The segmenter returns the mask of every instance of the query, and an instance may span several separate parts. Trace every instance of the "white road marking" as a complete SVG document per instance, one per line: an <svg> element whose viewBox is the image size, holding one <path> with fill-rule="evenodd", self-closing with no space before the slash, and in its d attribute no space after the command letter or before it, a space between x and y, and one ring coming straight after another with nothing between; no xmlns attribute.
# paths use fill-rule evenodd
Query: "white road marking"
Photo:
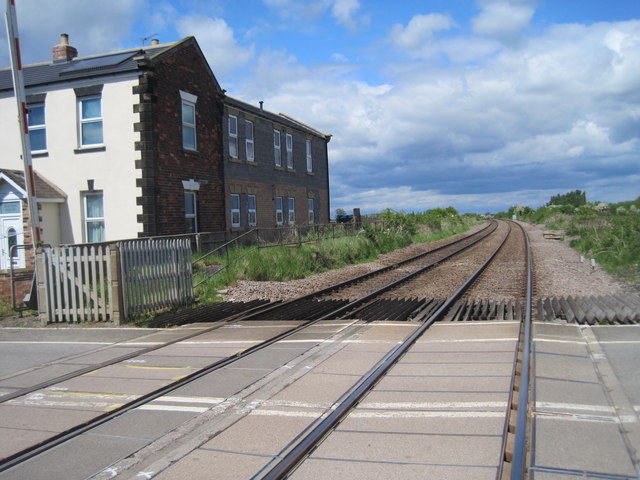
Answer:
<svg viewBox="0 0 640 480"><path fill-rule="evenodd" d="M229 344L255 344L260 343L264 340L212 340L210 341L182 341L175 343L178 345L209 345L222 344L220 345Z"/></svg>
<svg viewBox="0 0 640 480"><path fill-rule="evenodd" d="M377 411L371 410L361 410L357 409L348 414L354 418L438 418L504 418L504 412L480 411L476 412L470 411L401 411L381 410ZM314 412L297 410L279 410L257 409L249 413L252 415L269 416L317 418L319 414Z"/></svg>
<svg viewBox="0 0 640 480"><path fill-rule="evenodd" d="M191 397L169 396L163 396L152 400L155 402L164 402L183 403L206 404L216 404L221 403L226 400L225 398L215 397Z"/></svg>
<svg viewBox="0 0 640 480"><path fill-rule="evenodd" d="M49 344L56 345L54 344L67 345L112 345L116 342L102 342L80 341L0 341L0 343L5 344L13 344L36 345Z"/></svg>
<svg viewBox="0 0 640 480"><path fill-rule="evenodd" d="M250 415L268 416L283 417L295 417L318 418L320 413L316 412L294 410L275 410L257 409L251 411Z"/></svg>
<svg viewBox="0 0 640 480"><path fill-rule="evenodd" d="M483 338L455 339L431 340L428 339L423 341L419 340L417 344L422 345L422 344L441 343L474 343L497 342L515 342L517 337L502 337L500 338Z"/></svg>
<svg viewBox="0 0 640 480"><path fill-rule="evenodd" d="M444 409L473 409L496 408L507 408L508 401L487 401L485 402L396 402L374 403L363 403L359 407L365 409L393 410Z"/></svg>
<svg viewBox="0 0 640 480"><path fill-rule="evenodd" d="M147 404L139 407L138 406L138 410L155 411L178 412L201 413L205 412L210 408L206 407L201 407L181 405L182 406L172 405L167 405Z"/></svg>
<svg viewBox="0 0 640 480"><path fill-rule="evenodd" d="M581 411L593 411L597 412L615 414L615 408L608 406L597 405L581 404L563 403L555 402L548 402L536 401L536 409L564 410Z"/></svg>
<svg viewBox="0 0 640 480"><path fill-rule="evenodd" d="M498 411L400 411L386 410L375 411L359 410L357 409L349 415L355 418L504 418L506 413Z"/></svg>

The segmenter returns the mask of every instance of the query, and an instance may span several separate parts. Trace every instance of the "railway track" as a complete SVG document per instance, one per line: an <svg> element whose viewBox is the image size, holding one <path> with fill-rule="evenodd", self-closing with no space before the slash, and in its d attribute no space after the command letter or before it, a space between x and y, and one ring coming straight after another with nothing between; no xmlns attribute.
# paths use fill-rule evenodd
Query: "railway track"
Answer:
<svg viewBox="0 0 640 480"><path fill-rule="evenodd" d="M418 339L436 322L444 319L447 312L471 287L489 266L507 242L511 228L508 233L489 257L454 293L423 321L422 325L411 334L399 345L387 353L384 358L345 393L344 400L334 407L333 412L308 431L301 435L259 473L253 479L273 480L288 478L305 460L355 408L358 404L402 357L407 353ZM498 470L497 478L508 478L517 479L524 478L525 468L527 413L529 382L528 378L529 362L531 306L533 286L532 263L530 248L524 230L517 226L521 234L520 238L525 240L523 249L526 255L524 321L520 330L518 363L520 368L515 368L512 383L512 392L516 392L516 398L512 398L509 403L516 406L517 420L513 425L508 418L505 424L503 450L504 466ZM506 466L507 476L503 477L503 467Z"/></svg>
<svg viewBox="0 0 640 480"><path fill-rule="evenodd" d="M376 328L389 328L391 320L404 333L369 365L358 380L343 389L327 404L305 407L319 409L316 419L293 435L247 477L254 478L306 478L309 462L315 462L314 452L322 451L344 424L363 415L361 404L368 406L367 395L380 395L375 390L395 368L407 368L406 360L422 342L439 342L430 338L434 325L463 325L466 320L502 320L498 322L472 322L477 325L492 323L514 330L512 344L519 345L512 360L501 362L505 364L517 362L509 377L508 398L498 403L518 407L503 414L499 464L495 478L524 478L527 461L528 366L533 282L531 254L523 231L514 223L501 222L475 236L476 243L467 240L399 262L372 273L292 301L273 304L252 304L250 313L231 309L204 333L144 352L142 356L125 358L125 363L174 358L177 363L187 345L218 357L165 387L131 396L125 405L110 404L107 412L101 412L29 448L5 458L0 465L0 475L9 478L33 478L29 469L40 463L49 465L59 448L90 437L94 431L112 430L111 423L124 423L142 412L178 410L183 402L194 402L189 408L202 414L185 423L179 423L165 434L105 463L104 468L78 478L137 478L142 471L161 479L178 478L172 466L192 450L199 450L202 444L224 437L225 428L234 426L239 418L250 417L269 404L281 409L292 405L268 399L276 392L307 378L308 369L331 360L346 345L356 345ZM438 277L438 269L453 268L467 279L463 285L449 286L446 298L408 297L412 293ZM496 301L474 299L473 288L483 282L494 282L498 272L509 286L504 299ZM241 385L221 395L213 386L226 381L225 370L238 377L244 371L242 365L254 365L261 371ZM71 377L61 379L61 386L51 383L39 388L51 392L62 392ZM246 330L264 331L261 336L246 343ZM264 360L273 355L279 358L288 349L286 360L278 360L273 366ZM118 364L111 363L100 366L105 369L120 368ZM498 354L508 359L510 352L500 350ZM193 391L217 392L194 396ZM251 432L257 438L267 430ZM175 447L175 442L184 442L185 447ZM20 398L14 396L10 401L19 403ZM160 368L183 368L177 364L167 367ZM216 348L225 355L210 352ZM207 319L205 308L199 313Z"/></svg>
<svg viewBox="0 0 640 480"><path fill-rule="evenodd" d="M236 313L235 322L248 321L257 318L264 319L276 311L281 319L284 311L301 302L315 301L336 291L343 290L354 283L361 284L373 277L378 277L390 272L406 269L408 265L419 263L418 267L412 267L410 271L405 271L389 285L384 286L354 301L324 300L325 307L322 311L312 307L314 320L307 321L295 328L290 329L259 344L243 350L242 352L215 362L162 389L138 396L135 400L93 418L35 445L28 449L6 457L0 465L0 471L8 470L79 435L167 394L185 384L193 381L240 359L250 355L325 319L357 316L358 312L371 307L377 297L435 267L445 260L468 249L488 236L497 228L495 224L481 232L448 245L366 275L324 290L287 304L272 306L253 305L254 312L244 315ZM73 378L73 373L36 386L39 391ZM32 388L10 396L7 401L16 401L21 396L26 396L38 390ZM418 304L412 312L415 317L424 318L428 309ZM108 368L117 362L107 362L97 367ZM131 361L131 355L117 359L117 361ZM90 369L84 369L75 373L86 375ZM141 353L148 354L156 348L148 348ZM216 325L207 332L221 327ZM446 308L441 304L439 311Z"/></svg>
<svg viewBox="0 0 640 480"><path fill-rule="evenodd" d="M241 307L237 305L227 305L213 309L203 308L196 315L218 323L204 331L161 345L153 346L128 354L45 381L3 396L2 402L12 402L44 389L51 388L80 376L126 362L178 342L184 342L220 328L230 322L249 321L253 319L290 318L291 308L300 312L300 303L313 312L311 319L296 328L289 329L283 333L244 350L234 355L212 363L190 374L166 387L143 395L92 419L54 436L24 451L6 457L0 461L0 471L5 470L110 420L171 391L187 383L269 346L317 322L319 313L324 318L337 318L341 312L353 309L372 298L372 296L353 302L323 302L323 307L320 311L315 304L308 305L309 300L325 297L332 292L387 274L402 267L437 255L436 259L421 266L423 270L429 269L443 259L463 251L492 233L496 227L495 222L477 232L429 251L369 273L289 302L265 305L260 302L250 303Z"/></svg>
<svg viewBox="0 0 640 480"><path fill-rule="evenodd" d="M380 284L379 277L383 277L382 284L390 281L386 276L406 266L422 261L422 270L436 266L442 260L455 255L478 242L494 231L497 225L493 223L474 233L425 252L406 258L375 271L352 278L329 287L286 302L277 302L271 303L257 300L239 303L229 302L202 307L172 314L168 325L177 325L196 322L232 322L257 318L264 320L295 318L313 320L336 311L350 302L343 300L331 300L331 295L335 292L365 283L373 279ZM0 396L0 403L14 399L72 378L102 368L128 360L137 356L145 354L179 341L185 341L193 337L204 334L220 327L221 323L208 329L158 345L150 346L144 349L124 355L28 386L7 394ZM160 320L150 326L162 326L168 324L161 314ZM396 274L394 279L400 278Z"/></svg>

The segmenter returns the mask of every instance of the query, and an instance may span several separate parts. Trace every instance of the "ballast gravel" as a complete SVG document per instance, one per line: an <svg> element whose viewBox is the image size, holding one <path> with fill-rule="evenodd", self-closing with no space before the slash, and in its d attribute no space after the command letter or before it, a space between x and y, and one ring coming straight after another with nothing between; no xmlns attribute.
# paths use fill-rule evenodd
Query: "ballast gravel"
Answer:
<svg viewBox="0 0 640 480"><path fill-rule="evenodd" d="M522 223L529 237L532 249L537 297L568 296L615 295L623 292L623 286L608 274L598 265L592 266L590 259L581 259L580 255L569 246L568 240L557 240L544 238L544 231L539 227ZM421 252L430 250L447 241L443 240L436 242L417 244L380 256L376 261L362 264L348 266L314 275L306 278L284 282L237 281L237 285L230 287L223 296L227 301L248 301L256 299L279 300L288 300L380 268ZM492 285L487 283L487 291L482 291L482 281L474 291L474 296L488 298L495 296L496 292ZM471 229L475 231L483 226L478 226ZM443 283L448 280L440 278Z"/></svg>

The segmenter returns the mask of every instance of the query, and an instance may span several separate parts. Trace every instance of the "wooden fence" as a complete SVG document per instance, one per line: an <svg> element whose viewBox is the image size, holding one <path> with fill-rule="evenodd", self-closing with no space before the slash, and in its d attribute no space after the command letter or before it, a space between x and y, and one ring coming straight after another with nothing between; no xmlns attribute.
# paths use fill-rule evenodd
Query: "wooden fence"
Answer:
<svg viewBox="0 0 640 480"><path fill-rule="evenodd" d="M40 317L44 322L112 321L117 324L133 315L147 312L193 300L193 284L190 239L186 238L172 239L168 238L124 241L110 244L92 244L40 249L37 261L38 301Z"/></svg>

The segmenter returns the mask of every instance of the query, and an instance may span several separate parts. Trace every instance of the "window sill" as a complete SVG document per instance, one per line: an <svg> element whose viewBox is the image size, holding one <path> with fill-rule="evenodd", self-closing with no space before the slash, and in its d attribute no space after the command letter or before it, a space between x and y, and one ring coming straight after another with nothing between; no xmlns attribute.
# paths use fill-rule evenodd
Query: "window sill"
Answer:
<svg viewBox="0 0 640 480"><path fill-rule="evenodd" d="M187 148L183 147L183 153L193 154L195 155L199 155L199 151L197 150Z"/></svg>
<svg viewBox="0 0 640 480"><path fill-rule="evenodd" d="M235 157L228 157L229 162L233 163L237 163L239 164L244 163L244 161L239 159Z"/></svg>
<svg viewBox="0 0 640 480"><path fill-rule="evenodd" d="M312 172L308 171L305 173L310 176L315 176L316 174L315 172L311 171Z"/></svg>
<svg viewBox="0 0 640 480"><path fill-rule="evenodd" d="M98 146L86 146L80 147L74 150L74 153L77 154L89 153L98 152L102 152L106 151L106 146L102 145Z"/></svg>
<svg viewBox="0 0 640 480"><path fill-rule="evenodd" d="M257 166L257 162L254 160L246 160L246 162L244 162L248 165L255 166Z"/></svg>
<svg viewBox="0 0 640 480"><path fill-rule="evenodd" d="M287 168L286 171L292 173L296 173L296 170L293 168Z"/></svg>
<svg viewBox="0 0 640 480"><path fill-rule="evenodd" d="M31 155L32 158L37 158L48 157L48 151L38 151L36 152L32 152Z"/></svg>
<svg viewBox="0 0 640 480"><path fill-rule="evenodd" d="M34 271L34 269L23 266L14 266L13 270L13 274L14 276L27 273L30 273ZM11 275L11 270L12 269L9 268L5 269L1 269L0 271L0 275L8 277Z"/></svg>
<svg viewBox="0 0 640 480"><path fill-rule="evenodd" d="M274 168L277 170L282 171L286 170L281 166L276 165Z"/></svg>

